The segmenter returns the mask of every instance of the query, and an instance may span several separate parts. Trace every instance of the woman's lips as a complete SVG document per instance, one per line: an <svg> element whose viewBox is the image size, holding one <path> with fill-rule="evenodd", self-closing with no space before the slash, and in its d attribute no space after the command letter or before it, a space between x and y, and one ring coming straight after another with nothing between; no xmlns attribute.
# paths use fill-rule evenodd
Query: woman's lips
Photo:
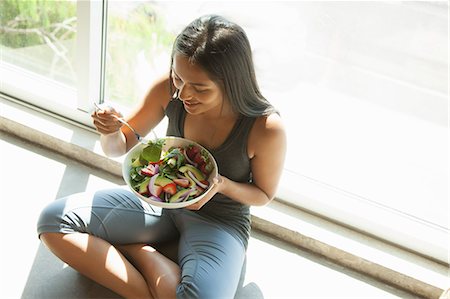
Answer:
<svg viewBox="0 0 450 299"><path fill-rule="evenodd" d="M184 103L183 101L184 105L189 106L187 107L192 107L198 104L198 102L192 102L184 101Z"/></svg>

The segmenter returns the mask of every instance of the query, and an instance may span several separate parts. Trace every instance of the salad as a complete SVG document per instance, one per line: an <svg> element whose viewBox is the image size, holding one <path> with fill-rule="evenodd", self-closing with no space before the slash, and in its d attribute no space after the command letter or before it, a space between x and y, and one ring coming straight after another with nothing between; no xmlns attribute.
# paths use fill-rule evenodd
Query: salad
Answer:
<svg viewBox="0 0 450 299"><path fill-rule="evenodd" d="M191 200L203 194L208 188L210 184L208 178L214 167L206 150L194 144L190 144L187 146L170 147L167 151L163 151L164 139L160 139L150 142L142 151L138 157L131 160L130 180L130 184L133 189L141 195L149 198L154 201L169 203L177 203Z"/></svg>

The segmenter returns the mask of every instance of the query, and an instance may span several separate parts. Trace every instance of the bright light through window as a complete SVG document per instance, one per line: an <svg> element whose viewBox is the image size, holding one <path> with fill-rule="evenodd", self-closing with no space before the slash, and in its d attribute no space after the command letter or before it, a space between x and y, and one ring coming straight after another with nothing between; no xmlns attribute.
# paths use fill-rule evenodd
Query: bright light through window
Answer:
<svg viewBox="0 0 450 299"><path fill-rule="evenodd" d="M5 0L0 2L0 52L1 92L18 99L72 118L78 111L77 90L78 78L77 59L76 55L78 22L76 1L43 1L33 0L21 1Z"/></svg>
<svg viewBox="0 0 450 299"><path fill-rule="evenodd" d="M160 4L148 1L111 1L108 5L107 55L106 60L105 100L122 106L126 109L130 109L142 99L151 82L168 71L170 60L170 50L176 35L167 29L167 22L164 15L161 11Z"/></svg>
<svg viewBox="0 0 450 299"><path fill-rule="evenodd" d="M0 44L3 63L8 63L14 66L69 86L76 86L76 74L74 61L77 23L76 12L76 1L19 1L5 0L0 3L1 19L1 35Z"/></svg>

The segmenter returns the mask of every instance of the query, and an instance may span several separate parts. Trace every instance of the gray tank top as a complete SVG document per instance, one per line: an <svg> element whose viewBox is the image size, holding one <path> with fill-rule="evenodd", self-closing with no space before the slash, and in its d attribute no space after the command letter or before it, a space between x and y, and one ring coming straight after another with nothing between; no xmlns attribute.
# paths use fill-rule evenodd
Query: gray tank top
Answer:
<svg viewBox="0 0 450 299"><path fill-rule="evenodd" d="M232 130L224 143L217 148L210 151L216 160L220 174L236 182L247 183L251 182L251 175L250 162L247 151L247 144L249 132L253 125L255 118L241 116L236 122ZM240 203L230 199L222 194L216 194L211 200L200 209L197 213L210 220L221 225L241 241L242 241L247 248L250 231L250 215L249 206ZM181 101L177 99L173 99L168 104L165 113L169 120L167 132L167 136L184 137L184 127L186 112Z"/></svg>

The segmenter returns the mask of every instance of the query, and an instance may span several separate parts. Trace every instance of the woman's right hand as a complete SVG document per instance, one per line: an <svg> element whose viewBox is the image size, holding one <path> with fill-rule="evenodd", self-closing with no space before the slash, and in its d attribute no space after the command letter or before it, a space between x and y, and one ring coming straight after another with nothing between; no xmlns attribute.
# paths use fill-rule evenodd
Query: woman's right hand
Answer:
<svg viewBox="0 0 450 299"><path fill-rule="evenodd" d="M93 119L93 123L98 131L102 134L106 135L117 132L122 127L122 123L119 122L117 118L122 118L122 114L114 109L114 108L110 106L106 106L101 109L97 109L93 112L91 116Z"/></svg>

